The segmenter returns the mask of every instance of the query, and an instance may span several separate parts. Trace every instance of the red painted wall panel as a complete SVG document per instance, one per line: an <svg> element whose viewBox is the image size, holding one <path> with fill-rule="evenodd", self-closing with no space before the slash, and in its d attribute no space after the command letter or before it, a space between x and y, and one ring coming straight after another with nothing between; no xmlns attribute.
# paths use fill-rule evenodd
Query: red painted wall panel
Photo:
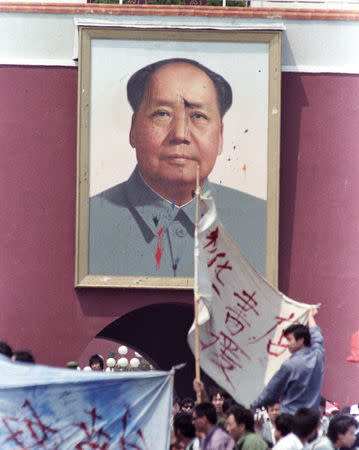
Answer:
<svg viewBox="0 0 359 450"><path fill-rule="evenodd" d="M15 348L31 348L39 362L60 365L79 357L90 341L109 324L127 313L130 319L123 322L123 329L137 337L142 330L155 336L162 321L173 321L173 326L166 326L167 339L163 341L164 365L189 357L186 349L182 349L185 335L174 311L181 310L182 320L190 322L192 292L177 291L85 289L77 291L73 288L75 243L76 127L77 68L4 67L0 68L0 131L1 153L0 193L2 249L0 263L1 302L0 339L6 340ZM351 335L359 328L357 298L359 294L359 279L356 268L359 258L358 230L359 160L359 76L331 74L326 75L282 73L282 123L279 281L281 290L293 298L311 303L322 302L318 321L325 334L327 350L324 393L331 399L353 404L352 392L358 371L357 365L346 362ZM169 304L162 317L157 308L140 311L137 323L131 311L152 304ZM146 318L150 317L153 325L146 323ZM159 345L153 337L151 345Z"/></svg>
<svg viewBox="0 0 359 450"><path fill-rule="evenodd" d="M359 189L359 126L359 77L355 75L325 74L283 74L282 101L281 193L280 210L280 288L293 298L310 303L321 302L322 306L318 318L326 339L326 358L324 392L331 398L349 404L356 402L354 388L359 366L345 361L348 355L351 335L359 328L359 305L357 301L359 294L359 278L357 269L359 260L359 211L358 207Z"/></svg>

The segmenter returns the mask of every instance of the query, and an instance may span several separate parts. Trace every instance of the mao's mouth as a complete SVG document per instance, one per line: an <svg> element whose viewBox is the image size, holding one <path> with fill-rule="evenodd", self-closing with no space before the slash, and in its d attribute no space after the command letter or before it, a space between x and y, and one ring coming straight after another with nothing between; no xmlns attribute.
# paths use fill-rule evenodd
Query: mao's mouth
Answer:
<svg viewBox="0 0 359 450"><path fill-rule="evenodd" d="M188 161L195 161L195 158L194 158L189 155L187 155L182 153L180 154L171 154L166 156L165 159L167 159L171 161L185 162Z"/></svg>

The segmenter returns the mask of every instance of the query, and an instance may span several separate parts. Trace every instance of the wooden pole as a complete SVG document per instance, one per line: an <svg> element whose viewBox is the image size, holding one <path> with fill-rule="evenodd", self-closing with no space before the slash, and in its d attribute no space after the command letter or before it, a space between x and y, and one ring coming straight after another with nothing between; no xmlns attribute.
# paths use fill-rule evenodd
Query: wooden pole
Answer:
<svg viewBox="0 0 359 450"><path fill-rule="evenodd" d="M198 313L198 305L200 297L198 290L198 260L199 256L198 239L199 208L200 190L199 177L200 171L200 167L197 163L196 184L196 204L195 227L195 234L194 257L194 307L195 329L195 378L200 381L200 367L199 344L199 336ZM201 401L201 392L197 392L197 402L200 403Z"/></svg>

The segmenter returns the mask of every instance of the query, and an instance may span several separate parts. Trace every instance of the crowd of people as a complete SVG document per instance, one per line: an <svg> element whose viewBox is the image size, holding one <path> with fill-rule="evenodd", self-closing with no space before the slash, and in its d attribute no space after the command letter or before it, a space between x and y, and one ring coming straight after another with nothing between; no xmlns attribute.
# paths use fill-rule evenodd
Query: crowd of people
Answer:
<svg viewBox="0 0 359 450"><path fill-rule="evenodd" d="M351 415L348 407L343 408L342 413L336 408L330 413L325 411L326 400L322 397L319 410L313 408L301 407L294 414L282 413L279 399L262 409L247 408L233 400L225 391L218 387L211 387L208 395L202 383L195 379L194 388L197 392L200 385L204 402L196 403L192 397L187 397L182 400L174 398L171 443L171 450L264 450L272 448L276 450L308 450L359 449L359 433L358 423L355 417Z"/></svg>
<svg viewBox="0 0 359 450"><path fill-rule="evenodd" d="M11 347L6 342L2 341L1 343L0 341L0 354L1 354L9 358L14 361L18 361L30 363L35 363L35 359L31 351L27 350L19 350L13 351Z"/></svg>
<svg viewBox="0 0 359 450"><path fill-rule="evenodd" d="M297 324L290 325L284 332L291 355L282 365L249 408L245 407L216 385L207 389L202 381L198 379L193 380L193 395L182 399L174 398L171 427L171 450L264 450L272 448L276 450L312 450L359 449L359 431L358 427L359 405L354 408L345 407L341 412L338 408L326 411L326 400L320 395L323 377L324 346L322 334L314 319L318 311L314 308L309 311L308 326ZM7 343L0 341L0 353L13 360L34 363L35 359L29 350L13 351ZM104 371L104 358L96 353L90 357L89 366L93 371ZM358 414L354 417L355 408ZM71 369L76 366L68 365Z"/></svg>
<svg viewBox="0 0 359 450"><path fill-rule="evenodd" d="M202 401L194 405L191 412L186 408L176 413L173 418L172 450L264 450L271 448L278 450L328 450L346 448L356 448L359 444L359 439L356 435L357 420L349 414L339 413L329 421L324 412L326 400L321 399L321 390L324 372L324 346L323 335L315 320L317 310L314 306L308 313L308 326L301 324L291 324L284 332L290 356L273 376L253 403L249 409L235 401L227 394L217 389L208 396L201 380L194 380L193 389Z"/></svg>

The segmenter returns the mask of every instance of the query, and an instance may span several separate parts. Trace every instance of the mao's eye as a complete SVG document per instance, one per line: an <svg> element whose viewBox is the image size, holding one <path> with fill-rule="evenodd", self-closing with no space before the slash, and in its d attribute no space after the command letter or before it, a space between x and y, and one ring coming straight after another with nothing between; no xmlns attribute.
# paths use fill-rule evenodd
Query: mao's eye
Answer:
<svg viewBox="0 0 359 450"><path fill-rule="evenodd" d="M198 112L192 112L191 114L191 118L197 120L208 120L208 118L204 113Z"/></svg>
<svg viewBox="0 0 359 450"><path fill-rule="evenodd" d="M152 118L166 118L170 116L169 112L165 110L155 110L151 115Z"/></svg>

